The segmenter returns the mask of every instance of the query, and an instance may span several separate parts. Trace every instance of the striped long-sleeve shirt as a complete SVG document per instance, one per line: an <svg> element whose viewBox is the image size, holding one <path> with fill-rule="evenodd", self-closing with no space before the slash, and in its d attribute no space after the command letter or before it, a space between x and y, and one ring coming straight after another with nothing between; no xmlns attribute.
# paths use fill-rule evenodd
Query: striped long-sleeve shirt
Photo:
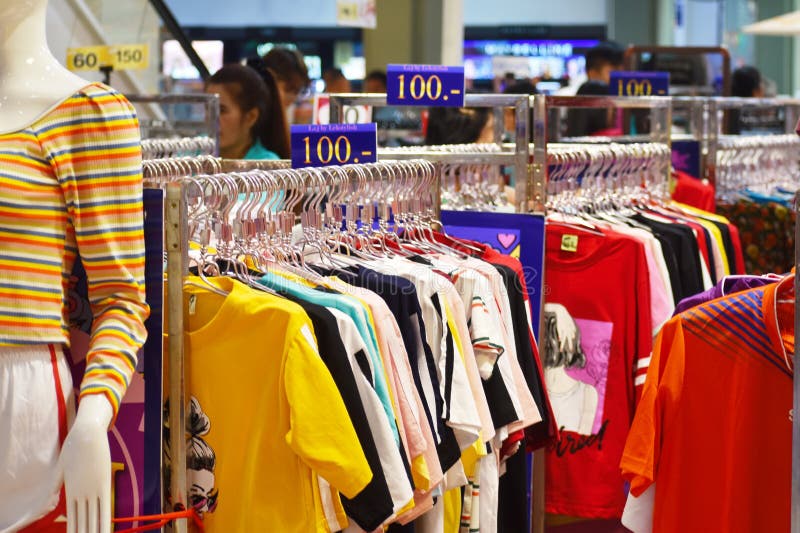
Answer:
<svg viewBox="0 0 800 533"><path fill-rule="evenodd" d="M143 323L150 312L145 301L141 158L138 124L133 107L124 97L102 84L90 84L43 115L30 126L18 132L0 135L0 345L69 344L67 296L71 272L78 253L88 276L88 293L94 319L81 395L104 394L111 403L115 416L136 364L137 352L147 336Z"/></svg>

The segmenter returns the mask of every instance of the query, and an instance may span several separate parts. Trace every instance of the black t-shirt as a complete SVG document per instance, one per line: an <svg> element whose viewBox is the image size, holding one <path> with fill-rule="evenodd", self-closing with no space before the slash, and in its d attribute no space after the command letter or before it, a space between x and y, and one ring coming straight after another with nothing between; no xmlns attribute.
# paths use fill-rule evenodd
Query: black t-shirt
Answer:
<svg viewBox="0 0 800 533"><path fill-rule="evenodd" d="M700 263L699 245L692 229L687 226L676 223L669 223L652 220L637 213L631 218L651 228L655 233L668 239L671 244L676 256L679 275L682 287L682 292L679 296L678 301L701 292L704 290L702 275L702 267Z"/></svg>

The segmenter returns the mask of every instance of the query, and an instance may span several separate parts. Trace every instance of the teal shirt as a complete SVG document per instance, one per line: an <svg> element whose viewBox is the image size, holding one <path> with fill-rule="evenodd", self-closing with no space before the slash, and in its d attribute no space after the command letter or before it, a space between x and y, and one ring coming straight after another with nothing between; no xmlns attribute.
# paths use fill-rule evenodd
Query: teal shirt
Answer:
<svg viewBox="0 0 800 533"><path fill-rule="evenodd" d="M272 160L281 159L278 155L264 147L259 140L256 140L245 155L244 158L246 160Z"/></svg>

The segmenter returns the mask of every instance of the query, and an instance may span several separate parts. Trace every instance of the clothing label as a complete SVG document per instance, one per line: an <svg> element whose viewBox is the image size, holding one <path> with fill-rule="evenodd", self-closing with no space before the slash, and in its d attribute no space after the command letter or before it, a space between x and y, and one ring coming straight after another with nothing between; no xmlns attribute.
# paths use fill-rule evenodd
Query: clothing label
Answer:
<svg viewBox="0 0 800 533"><path fill-rule="evenodd" d="M571 252L577 252L578 240L578 235L563 234L561 242L561 250Z"/></svg>
<svg viewBox="0 0 800 533"><path fill-rule="evenodd" d="M668 72L637 72L633 71L629 72L616 71L611 73L609 88L610 95L623 96L669 96L669 90L670 76Z"/></svg>
<svg viewBox="0 0 800 533"><path fill-rule="evenodd" d="M197 298L196 295L192 294L189 298L189 314L193 317L196 313L196 302Z"/></svg>
<svg viewBox="0 0 800 533"><path fill-rule="evenodd" d="M72 71L86 71L97 70L101 67L110 67L116 70L139 70L147 68L149 63L149 48L147 44L125 44L127 45L93 46L67 49L67 68Z"/></svg>
<svg viewBox="0 0 800 533"><path fill-rule="evenodd" d="M387 105L460 107L464 106L465 76L463 66L407 65L387 65Z"/></svg>
<svg viewBox="0 0 800 533"><path fill-rule="evenodd" d="M377 128L375 123L367 124L291 125L291 159L293 168L375 162L377 158Z"/></svg>

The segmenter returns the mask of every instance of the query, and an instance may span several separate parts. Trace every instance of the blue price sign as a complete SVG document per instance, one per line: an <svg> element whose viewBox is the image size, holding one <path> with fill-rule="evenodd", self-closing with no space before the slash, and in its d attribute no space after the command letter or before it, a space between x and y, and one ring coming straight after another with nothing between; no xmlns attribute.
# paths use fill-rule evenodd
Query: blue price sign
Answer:
<svg viewBox="0 0 800 533"><path fill-rule="evenodd" d="M375 162L377 158L377 129L375 123L367 124L291 125L291 159L293 168Z"/></svg>
<svg viewBox="0 0 800 533"><path fill-rule="evenodd" d="M609 89L611 95L622 96L665 96L669 95L669 82L670 78L668 72L636 72L616 71L611 73Z"/></svg>
<svg viewBox="0 0 800 533"><path fill-rule="evenodd" d="M387 101L388 105L431 106L439 106L460 107L464 105L465 79L463 66L407 65L387 65Z"/></svg>

